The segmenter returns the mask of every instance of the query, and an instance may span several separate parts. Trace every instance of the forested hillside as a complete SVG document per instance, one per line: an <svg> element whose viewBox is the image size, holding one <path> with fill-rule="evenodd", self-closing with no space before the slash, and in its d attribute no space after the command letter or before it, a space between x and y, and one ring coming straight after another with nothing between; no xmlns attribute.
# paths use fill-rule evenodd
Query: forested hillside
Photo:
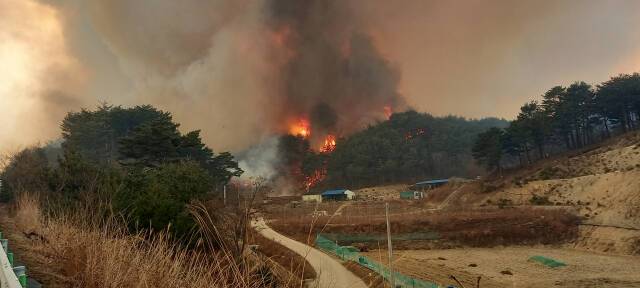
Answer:
<svg viewBox="0 0 640 288"><path fill-rule="evenodd" d="M550 155L564 151L583 148L611 137L615 133L623 133L640 127L640 73L618 75L594 87L584 82L576 82L567 87L555 86L544 93L541 100L535 100L523 105L516 119L510 122L506 129L499 127L487 131L479 136L474 145L473 154L476 160L488 168L499 172L503 166L517 163L521 166L529 164L538 159L548 158Z"/></svg>
<svg viewBox="0 0 640 288"><path fill-rule="evenodd" d="M491 127L507 127L507 121L494 118L471 120L454 116L439 117L413 111L392 114L389 120L375 124L357 133L338 139L335 150L329 153L312 151L301 137L285 136L284 152L289 164L301 163L302 177L307 180L307 185L312 185L311 189L320 189L340 186L355 187L412 181L429 178L459 176L475 176L484 171L474 164L471 155L471 147L477 135Z"/></svg>

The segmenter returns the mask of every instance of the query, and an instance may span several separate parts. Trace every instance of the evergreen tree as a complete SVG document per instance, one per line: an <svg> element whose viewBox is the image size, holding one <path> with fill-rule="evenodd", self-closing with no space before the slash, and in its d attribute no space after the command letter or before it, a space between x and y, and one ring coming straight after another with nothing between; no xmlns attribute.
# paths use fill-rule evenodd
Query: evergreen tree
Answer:
<svg viewBox="0 0 640 288"><path fill-rule="evenodd" d="M501 174L501 163L503 152L502 152L504 132L501 128L492 128L484 132L479 134L475 143L472 149L472 155L480 164L485 165L489 170L496 169Z"/></svg>

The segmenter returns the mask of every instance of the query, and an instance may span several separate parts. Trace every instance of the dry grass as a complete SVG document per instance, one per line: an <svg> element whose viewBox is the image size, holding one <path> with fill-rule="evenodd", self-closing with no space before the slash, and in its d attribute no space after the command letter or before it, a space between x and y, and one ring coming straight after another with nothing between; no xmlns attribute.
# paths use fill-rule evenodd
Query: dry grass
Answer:
<svg viewBox="0 0 640 288"><path fill-rule="evenodd" d="M430 240L423 244L428 246L432 244L451 246L463 245L483 247L499 245L524 244L551 244L568 242L577 238L579 219L568 212L556 209L517 208L512 209L487 209L464 211L426 211L418 213L395 214L390 217L392 233L404 233L434 231L441 235L441 240L437 244ZM316 219L315 225L310 225L315 220L312 216L285 219L276 219L270 223L271 227L300 241L304 240L311 230L312 235L321 232L357 234L383 234L386 230L384 215L373 214L368 216L323 216Z"/></svg>
<svg viewBox="0 0 640 288"><path fill-rule="evenodd" d="M97 225L86 219L91 219L90 214L62 215L43 218L37 198L24 193L15 203L14 230L11 236L16 248L30 269L30 274L38 277L48 287L267 287L276 285L275 277L264 263L253 257L247 257L240 262L225 253L205 253L187 249L176 244L166 235L130 234L114 221ZM7 226L10 222L4 221L3 226Z"/></svg>
<svg viewBox="0 0 640 288"><path fill-rule="evenodd" d="M267 257L271 260L276 262L292 274L296 279L292 279L300 283L302 279L312 279L316 278L316 274L312 267L305 258L278 243L263 236L254 230L252 230L250 236L250 243L258 246L258 251Z"/></svg>

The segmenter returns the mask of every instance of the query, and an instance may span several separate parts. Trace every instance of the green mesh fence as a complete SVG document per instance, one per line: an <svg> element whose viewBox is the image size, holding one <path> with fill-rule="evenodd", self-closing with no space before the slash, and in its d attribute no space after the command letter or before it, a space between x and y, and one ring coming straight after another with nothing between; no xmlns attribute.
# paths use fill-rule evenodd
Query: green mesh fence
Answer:
<svg viewBox="0 0 640 288"><path fill-rule="evenodd" d="M566 264L562 262L549 258L542 256L537 255L529 258L530 261L533 261L538 262L548 267L554 268L566 266Z"/></svg>
<svg viewBox="0 0 640 288"><path fill-rule="evenodd" d="M346 261L352 261L377 273L383 277L386 281L390 281L392 273L387 267L360 254L357 248L350 246L340 246L335 241L328 238L323 235L319 234L316 239L315 243L316 247L324 251L335 255ZM435 283L410 277L397 272L393 272L393 276L396 287L429 288L439 288L440 286Z"/></svg>

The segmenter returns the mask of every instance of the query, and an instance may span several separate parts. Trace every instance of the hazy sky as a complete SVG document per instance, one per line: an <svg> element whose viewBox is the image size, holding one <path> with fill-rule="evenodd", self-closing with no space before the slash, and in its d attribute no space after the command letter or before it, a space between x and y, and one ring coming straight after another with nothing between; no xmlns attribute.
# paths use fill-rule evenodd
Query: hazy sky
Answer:
<svg viewBox="0 0 640 288"><path fill-rule="evenodd" d="M205 139L214 149L237 150L261 140L272 129L273 105L282 62L291 51L279 51L273 45L273 32L267 24L266 0L245 1L155 0L0 0L0 152L59 137L59 124L66 112L84 107L94 107L101 101L126 105L150 103L172 112L185 129L202 129ZM640 71L640 1L632 0L519 1L505 0L432 1L420 0L347 0L352 23L345 23L345 29L357 29L372 36L375 46L400 74L398 89L407 104L419 110L439 115L453 114L471 117L495 116L512 118L521 104L537 97L550 87L579 80L597 84L612 75Z"/></svg>

